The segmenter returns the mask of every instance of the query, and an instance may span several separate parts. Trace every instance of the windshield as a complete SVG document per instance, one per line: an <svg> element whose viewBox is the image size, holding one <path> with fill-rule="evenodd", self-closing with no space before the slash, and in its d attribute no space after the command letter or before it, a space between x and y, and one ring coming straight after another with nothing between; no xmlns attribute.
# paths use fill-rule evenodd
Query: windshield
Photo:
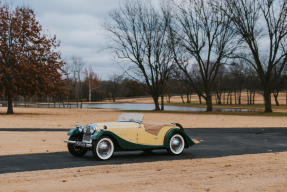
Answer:
<svg viewBox="0 0 287 192"><path fill-rule="evenodd" d="M144 115L143 114L133 113L124 113L120 115L118 119L118 122L133 122L142 123Z"/></svg>

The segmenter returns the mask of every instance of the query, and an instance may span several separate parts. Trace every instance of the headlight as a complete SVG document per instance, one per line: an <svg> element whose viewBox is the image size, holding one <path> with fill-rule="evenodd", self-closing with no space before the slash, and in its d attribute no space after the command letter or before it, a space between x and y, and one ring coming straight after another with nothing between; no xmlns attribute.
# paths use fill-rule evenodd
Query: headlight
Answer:
<svg viewBox="0 0 287 192"><path fill-rule="evenodd" d="M76 125L76 129L77 127L81 133L82 132L84 128L84 126L80 125Z"/></svg>

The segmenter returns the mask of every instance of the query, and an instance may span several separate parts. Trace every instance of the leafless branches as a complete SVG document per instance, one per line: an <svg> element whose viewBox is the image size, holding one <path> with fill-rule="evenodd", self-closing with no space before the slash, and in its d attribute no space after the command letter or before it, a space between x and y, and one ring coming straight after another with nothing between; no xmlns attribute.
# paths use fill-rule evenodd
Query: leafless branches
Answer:
<svg viewBox="0 0 287 192"><path fill-rule="evenodd" d="M120 8L110 14L111 22L106 28L112 34L113 48L117 56L122 60L127 61L130 65L129 72L133 73L134 78L145 82L148 88L149 92L152 96L155 104L155 110L160 110L159 106L158 97L163 96L166 87L166 83L172 71L173 66L172 61L172 56L170 48L170 41L168 32L170 20L170 13L164 10L158 11L149 3L143 3L143 1L138 0L134 1L128 1ZM162 110L163 108L163 101L162 103Z"/></svg>
<svg viewBox="0 0 287 192"><path fill-rule="evenodd" d="M205 0L194 0L192 1L185 1L175 5L176 9L175 23L170 27L170 36L172 40L174 59L179 69L182 70L189 80L193 88L199 91L198 85L203 88L202 97L206 100L207 106L207 111L212 111L212 103L211 92L216 78L221 67L235 50L237 46L235 35L233 28L229 25L230 19L221 12L213 8L211 1ZM199 83L195 82L196 78L200 80Z"/></svg>
<svg viewBox="0 0 287 192"><path fill-rule="evenodd" d="M256 72L261 84L264 94L265 108L265 112L272 112L271 101L271 93L274 88L274 81L281 77L282 72L286 65L287 59L287 51L286 47L287 39L287 0L226 0L222 1L218 1L214 5L217 9L219 11L225 14L231 21L237 33L240 37L243 44L247 48L240 50L240 54L236 54L233 56L246 61Z"/></svg>

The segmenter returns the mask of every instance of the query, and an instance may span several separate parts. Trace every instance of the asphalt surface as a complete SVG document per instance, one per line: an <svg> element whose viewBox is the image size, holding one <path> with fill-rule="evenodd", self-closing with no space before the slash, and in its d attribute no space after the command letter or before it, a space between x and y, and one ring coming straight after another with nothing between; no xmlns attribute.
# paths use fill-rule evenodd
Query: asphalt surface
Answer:
<svg viewBox="0 0 287 192"><path fill-rule="evenodd" d="M80 158L74 157L67 152L48 153L36 154L30 154L6 156L0 156L0 174L14 172L33 171L37 170L58 169L76 167L119 164L136 163L172 160L206 158L221 157L225 156L274 152L287 151L287 128L221 128L223 129L213 128L206 129L200 128L198 129L195 128L191 129L185 129L188 135L192 138L198 139L202 142L185 150L183 154L179 156L169 156L165 150L157 150L147 154L141 151L129 152L116 152L110 161L98 161L92 156L91 152L87 153L84 157ZM58 130L52 130L44 129L44 131L56 131ZM38 129L38 131L43 131L43 129ZM13 131L19 131L17 128ZM63 131L62 128L57 131ZM2 128L0 131L4 131ZM20 130L25 131L25 129Z"/></svg>

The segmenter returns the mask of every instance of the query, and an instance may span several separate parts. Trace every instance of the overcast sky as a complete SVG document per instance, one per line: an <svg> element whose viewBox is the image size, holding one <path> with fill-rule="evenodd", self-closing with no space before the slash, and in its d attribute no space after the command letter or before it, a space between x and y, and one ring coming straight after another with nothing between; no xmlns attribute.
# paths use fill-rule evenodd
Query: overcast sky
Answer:
<svg viewBox="0 0 287 192"><path fill-rule="evenodd" d="M121 0L8 0L8 2L13 2L13 5L25 6L31 8L35 11L37 19L39 20L44 29L48 31L49 34L56 34L57 39L61 41L61 50L63 58L68 61L71 56L82 57L83 61L87 64L87 66L91 65L97 73L102 79L107 79L114 73L118 74L121 69L116 63L111 51L106 49L107 35L103 28L103 25L107 18L110 11L118 7Z"/></svg>

